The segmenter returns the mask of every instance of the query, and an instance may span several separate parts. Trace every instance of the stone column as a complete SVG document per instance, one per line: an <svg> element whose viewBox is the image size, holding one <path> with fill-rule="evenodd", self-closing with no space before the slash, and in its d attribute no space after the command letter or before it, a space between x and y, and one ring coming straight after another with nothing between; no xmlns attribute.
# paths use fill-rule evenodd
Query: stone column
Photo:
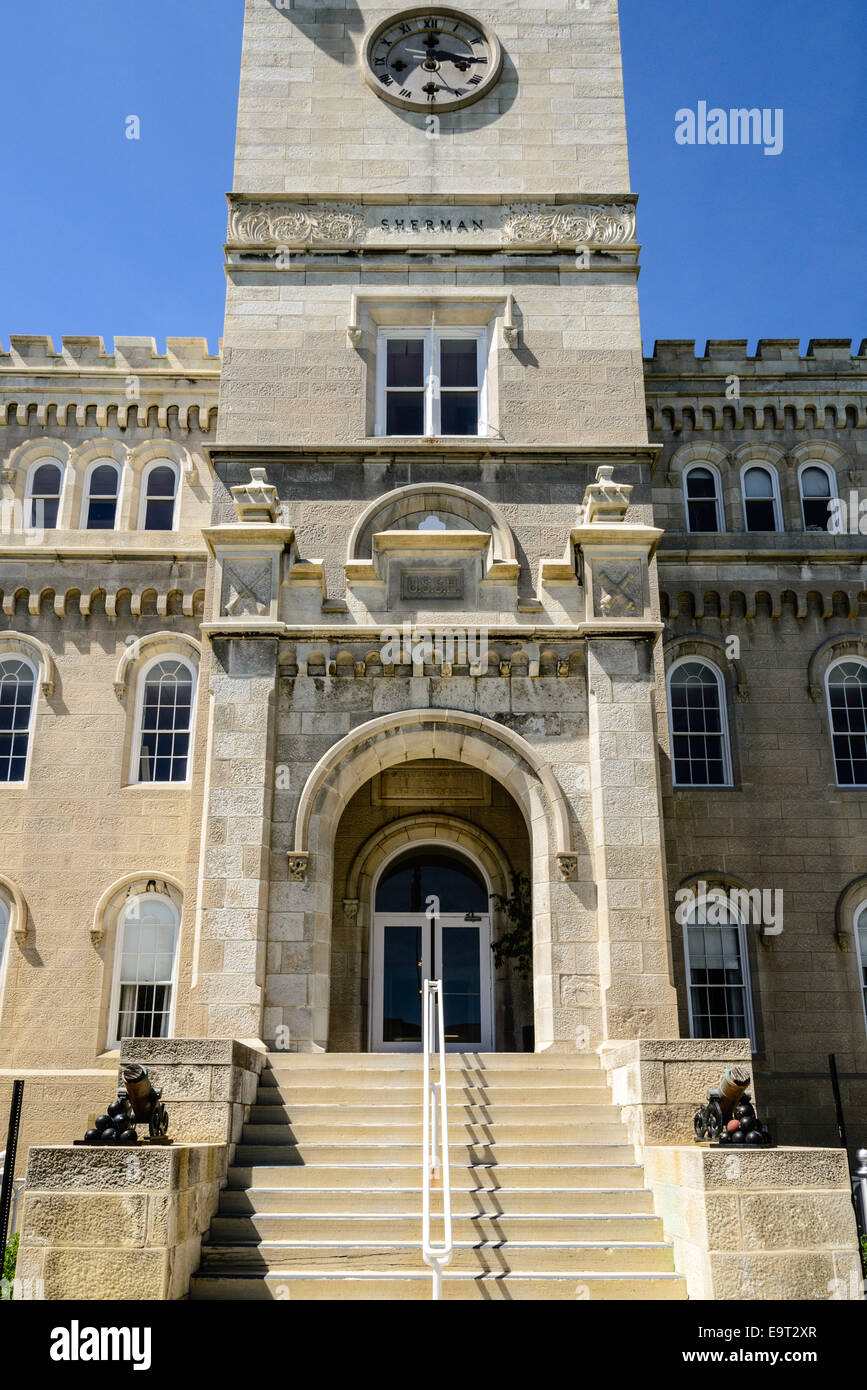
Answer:
<svg viewBox="0 0 867 1390"><path fill-rule="evenodd" d="M655 682L651 648L662 627L652 616L649 562L663 532L625 519L632 487L613 482L611 466L602 466L585 496L580 525L571 535L583 558L586 609L589 754L603 1039L679 1036L676 995L672 981L665 882L662 822L654 702Z"/></svg>

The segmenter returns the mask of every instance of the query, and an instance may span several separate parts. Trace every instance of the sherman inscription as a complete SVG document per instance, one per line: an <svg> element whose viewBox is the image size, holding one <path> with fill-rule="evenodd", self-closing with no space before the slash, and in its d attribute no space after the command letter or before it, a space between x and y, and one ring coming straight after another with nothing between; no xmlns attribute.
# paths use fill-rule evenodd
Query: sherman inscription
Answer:
<svg viewBox="0 0 867 1390"><path fill-rule="evenodd" d="M464 594L464 576L462 570L445 570L439 569L422 571L416 570L402 570L400 576L400 595L402 599L462 599Z"/></svg>

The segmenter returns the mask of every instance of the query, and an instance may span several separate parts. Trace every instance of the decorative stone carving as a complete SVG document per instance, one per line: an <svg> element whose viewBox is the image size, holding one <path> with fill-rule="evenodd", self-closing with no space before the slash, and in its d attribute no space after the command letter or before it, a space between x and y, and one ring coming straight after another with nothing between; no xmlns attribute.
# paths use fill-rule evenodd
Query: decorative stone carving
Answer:
<svg viewBox="0 0 867 1390"><path fill-rule="evenodd" d="M272 563L270 559L255 558L251 559L238 559L223 564L222 616L237 617L248 615L263 616L270 612L272 597Z"/></svg>
<svg viewBox="0 0 867 1390"><path fill-rule="evenodd" d="M359 907L359 900L356 898L345 898L342 903L344 919L344 924L349 927L356 926Z"/></svg>
<svg viewBox="0 0 867 1390"><path fill-rule="evenodd" d="M600 465L597 470L596 481L587 487L583 501L583 524L588 525L598 522L612 523L624 521L633 489L631 485L616 482L613 477L613 465Z"/></svg>
<svg viewBox="0 0 867 1390"><path fill-rule="evenodd" d="M305 852L288 852L287 856L290 878L292 882L302 883L306 881L309 861L309 854Z"/></svg>
<svg viewBox="0 0 867 1390"><path fill-rule="evenodd" d="M364 214L359 205L350 203L297 206L280 202L264 203L239 202L230 209L228 241L244 244L292 248L318 244L339 244L364 240L366 233Z"/></svg>
<svg viewBox="0 0 867 1390"><path fill-rule="evenodd" d="M436 598L441 599L461 599L464 594L464 575L462 570L453 569L425 570L404 570L400 574L400 599Z"/></svg>
<svg viewBox="0 0 867 1390"><path fill-rule="evenodd" d="M503 228L503 239L507 242L516 242L534 245L542 243L561 245L610 246L634 243L636 235L636 222L635 209L630 206L576 206L571 208L559 209L534 206L512 211Z"/></svg>
<svg viewBox="0 0 867 1390"><path fill-rule="evenodd" d="M594 605L596 613L604 618L643 616L643 588L641 570L637 563L614 563L608 562L594 573Z"/></svg>
<svg viewBox="0 0 867 1390"><path fill-rule="evenodd" d="M559 876L560 882L573 882L576 876L578 865L578 854L562 852L557 854L557 859Z"/></svg>
<svg viewBox="0 0 867 1390"><path fill-rule="evenodd" d="M276 487L267 482L265 468L250 468L250 482L230 488L239 521L248 524L265 524L275 522L278 508Z"/></svg>

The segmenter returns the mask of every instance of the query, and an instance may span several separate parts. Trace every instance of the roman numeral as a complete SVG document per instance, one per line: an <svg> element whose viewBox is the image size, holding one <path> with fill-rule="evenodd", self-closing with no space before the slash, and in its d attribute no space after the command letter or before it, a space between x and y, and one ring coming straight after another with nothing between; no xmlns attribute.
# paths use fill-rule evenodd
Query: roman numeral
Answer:
<svg viewBox="0 0 867 1390"><path fill-rule="evenodd" d="M380 66L385 66L386 62L386 57L380 57L375 59L375 65Z"/></svg>
<svg viewBox="0 0 867 1390"><path fill-rule="evenodd" d="M413 32L412 26L408 24L403 23L398 26L399 33L408 34Z"/></svg>
<svg viewBox="0 0 867 1390"><path fill-rule="evenodd" d="M480 76L476 75L469 80L469 85L479 85L483 79Z"/></svg>
<svg viewBox="0 0 867 1390"><path fill-rule="evenodd" d="M400 90L400 95L405 98L409 98L413 95L410 90L405 88Z"/></svg>
<svg viewBox="0 0 867 1390"><path fill-rule="evenodd" d="M479 37L471 40L472 44L475 46L484 45L486 41L485 42L484 38Z"/></svg>
<svg viewBox="0 0 867 1390"><path fill-rule="evenodd" d="M392 79L390 75L386 73L382 74L377 74L378 79L382 84L387 86L392 85Z"/></svg>

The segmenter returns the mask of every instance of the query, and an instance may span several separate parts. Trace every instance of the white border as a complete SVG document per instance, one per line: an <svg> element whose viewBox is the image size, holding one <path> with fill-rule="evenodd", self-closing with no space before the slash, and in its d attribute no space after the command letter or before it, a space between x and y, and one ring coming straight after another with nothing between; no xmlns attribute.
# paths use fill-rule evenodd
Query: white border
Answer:
<svg viewBox="0 0 867 1390"><path fill-rule="evenodd" d="M685 655L673 661L666 674L667 710L671 744L670 749L672 784L674 788L711 791L734 786L725 680L720 669L706 657L695 655ZM674 742L675 734L672 717L671 678L675 671L681 666L688 663L698 664L710 670L716 679L720 700L720 709L724 751L724 771L726 780L720 784L697 784L691 783L681 784L676 780Z"/></svg>

